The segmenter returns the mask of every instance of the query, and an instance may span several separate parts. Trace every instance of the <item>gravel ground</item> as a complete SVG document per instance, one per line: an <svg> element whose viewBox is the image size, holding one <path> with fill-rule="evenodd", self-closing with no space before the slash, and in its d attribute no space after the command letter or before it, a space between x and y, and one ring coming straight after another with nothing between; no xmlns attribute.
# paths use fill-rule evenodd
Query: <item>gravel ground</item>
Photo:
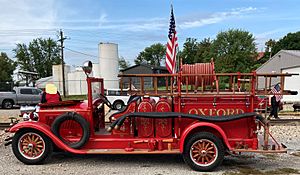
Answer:
<svg viewBox="0 0 300 175"><path fill-rule="evenodd" d="M149 174L153 175L176 174L200 174L192 170L184 163L180 155L73 155L66 153L54 153L48 161L43 165L25 165L16 159L11 150L11 146L5 147L2 143L4 136L4 132L0 131L0 144L0 174L29 174L33 175L38 174ZM300 126L274 126L270 129L274 137L280 142L284 143L288 148L288 154L247 154L227 156L220 167L212 173L200 173L203 174L300 174ZM14 115L13 111L18 115L18 110L0 110L0 115Z"/></svg>
<svg viewBox="0 0 300 175"><path fill-rule="evenodd" d="M20 110L19 108L15 108L13 109L8 110L2 109L0 109L0 122L10 122L9 117L18 117L20 114Z"/></svg>

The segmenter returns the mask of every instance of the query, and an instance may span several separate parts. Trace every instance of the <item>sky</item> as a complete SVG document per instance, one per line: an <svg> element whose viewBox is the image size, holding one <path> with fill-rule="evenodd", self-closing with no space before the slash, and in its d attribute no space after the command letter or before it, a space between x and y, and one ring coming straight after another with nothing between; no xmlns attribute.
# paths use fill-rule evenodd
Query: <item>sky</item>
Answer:
<svg viewBox="0 0 300 175"><path fill-rule="evenodd" d="M62 29L67 38L64 43L65 47L65 59L66 63L72 66L80 66L85 60L91 60L96 63L98 62L98 43L103 42L118 43L119 52L119 56L123 57L131 63L144 48L156 43L166 44L167 40L171 3L173 5L180 50L187 37L195 38L199 41L210 36L213 40L220 31L225 31L229 29L240 29L248 31L254 35L258 51L264 50L264 43L269 39L280 39L288 33L299 31L300 27L300 4L298 0L182 0L72 0L0 0L0 52L6 52L13 59L15 59L12 50L16 47L16 43L23 43L28 44L32 39L40 37L45 38L51 37L56 40L60 29Z"/></svg>

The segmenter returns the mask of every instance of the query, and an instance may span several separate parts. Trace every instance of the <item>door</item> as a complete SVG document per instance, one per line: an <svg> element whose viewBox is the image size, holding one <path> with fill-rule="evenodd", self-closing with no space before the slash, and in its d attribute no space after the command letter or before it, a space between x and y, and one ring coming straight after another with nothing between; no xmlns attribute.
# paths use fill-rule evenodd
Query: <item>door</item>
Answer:
<svg viewBox="0 0 300 175"><path fill-rule="evenodd" d="M33 94L32 89L28 88L20 88L19 90L19 94L17 95L18 103L19 104L31 104L32 100L33 96L32 98Z"/></svg>
<svg viewBox="0 0 300 175"><path fill-rule="evenodd" d="M37 104L41 102L41 95L42 91L39 89L32 89L32 99L31 104Z"/></svg>

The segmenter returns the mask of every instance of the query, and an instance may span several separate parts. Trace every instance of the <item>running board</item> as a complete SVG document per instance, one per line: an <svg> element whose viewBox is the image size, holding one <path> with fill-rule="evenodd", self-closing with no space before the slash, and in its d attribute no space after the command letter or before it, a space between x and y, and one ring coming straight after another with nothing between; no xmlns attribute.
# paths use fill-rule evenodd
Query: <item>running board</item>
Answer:
<svg viewBox="0 0 300 175"><path fill-rule="evenodd" d="M287 150L286 149L272 150L259 150L245 149L234 149L230 151L235 152L245 152L260 153L287 153Z"/></svg>
<svg viewBox="0 0 300 175"><path fill-rule="evenodd" d="M81 151L86 151L87 154L180 154L180 150L178 149L168 150L164 150L160 151L158 150L152 151L147 150L149 149L130 149L129 151L124 149L86 149Z"/></svg>

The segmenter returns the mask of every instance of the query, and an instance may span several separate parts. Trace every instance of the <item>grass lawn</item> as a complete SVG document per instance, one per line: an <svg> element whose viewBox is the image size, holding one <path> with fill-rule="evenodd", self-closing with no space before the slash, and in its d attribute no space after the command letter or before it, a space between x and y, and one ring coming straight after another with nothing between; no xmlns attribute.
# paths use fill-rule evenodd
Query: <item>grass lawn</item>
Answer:
<svg viewBox="0 0 300 175"><path fill-rule="evenodd" d="M62 99L63 101L68 100L87 100L87 95L69 95L71 96L62 97Z"/></svg>

